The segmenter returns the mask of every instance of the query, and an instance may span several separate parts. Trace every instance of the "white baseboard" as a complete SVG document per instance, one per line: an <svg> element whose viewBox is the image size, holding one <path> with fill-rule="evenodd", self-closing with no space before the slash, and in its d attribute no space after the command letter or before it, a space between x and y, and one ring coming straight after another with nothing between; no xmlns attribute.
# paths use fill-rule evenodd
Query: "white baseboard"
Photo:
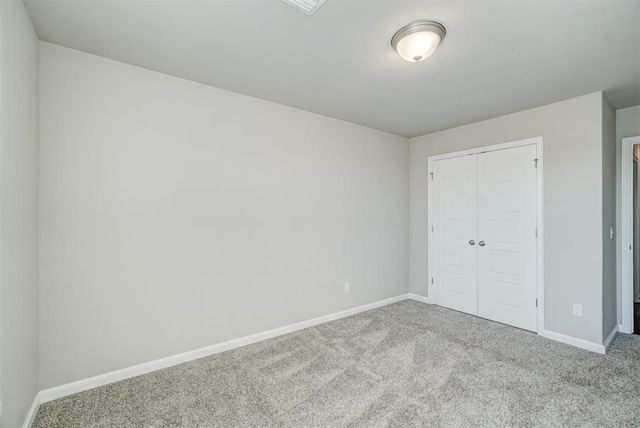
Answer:
<svg viewBox="0 0 640 428"><path fill-rule="evenodd" d="M380 307L411 298L408 293L398 296L371 303L293 324L217 344L125 368L40 391L39 401L45 403L66 396L144 374L215 354L251 344L345 317Z"/></svg>
<svg viewBox="0 0 640 428"><path fill-rule="evenodd" d="M547 330L543 330L542 336L549 339L567 344L584 349L604 355L606 353L606 349L603 344L599 344L570 336L565 335L551 331Z"/></svg>
<svg viewBox="0 0 640 428"><path fill-rule="evenodd" d="M606 353L606 351L615 338L621 326L617 324L612 330L607 337L603 344Z"/></svg>
<svg viewBox="0 0 640 428"><path fill-rule="evenodd" d="M39 392L38 392L35 397L33 402L27 414L23 424L22 428L30 428L34 420L41 402L41 396Z"/></svg>
<svg viewBox="0 0 640 428"><path fill-rule="evenodd" d="M144 374L247 345L307 328L408 299L430 304L429 298L412 293L408 293L379 301L274 329L217 344L171 356L114 371L40 391L36 396L23 425L23 428L30 428L40 404L70 395ZM621 326L617 325L608 336L604 344L598 344L547 330L543 330L542 336L550 339L601 354L605 354L606 349L613 340Z"/></svg>
<svg viewBox="0 0 640 428"><path fill-rule="evenodd" d="M621 325L616 325L608 335L603 344L599 344L554 332L548 330L544 330L542 336L547 338L584 349L604 355L611 343L612 343L621 327Z"/></svg>
<svg viewBox="0 0 640 428"><path fill-rule="evenodd" d="M422 296L417 294L409 293L406 298L418 301L424 303L430 304L432 302L430 302L428 297Z"/></svg>

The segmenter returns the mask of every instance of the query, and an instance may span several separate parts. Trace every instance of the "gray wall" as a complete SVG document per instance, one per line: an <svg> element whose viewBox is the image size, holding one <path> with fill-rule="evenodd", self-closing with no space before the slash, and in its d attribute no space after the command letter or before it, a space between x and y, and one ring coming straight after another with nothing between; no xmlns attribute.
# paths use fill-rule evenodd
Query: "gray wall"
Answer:
<svg viewBox="0 0 640 428"><path fill-rule="evenodd" d="M622 142L622 138L631 137L640 135L640 106L635 106L616 111L616 167L617 171L621 171ZM621 192L620 173L616 174L616 213L617 229L620 230L621 196ZM618 324L622 324L621 289L621 284L618 277L617 292L617 302ZM618 269L620 269L620 258L618 261Z"/></svg>
<svg viewBox="0 0 640 428"><path fill-rule="evenodd" d="M538 136L544 136L544 203L545 329L596 343L602 343L602 284L603 272L602 227L603 221L602 198L603 191L602 170L602 94L599 92L553 104L411 139L410 146L410 291L426 297L428 291L427 216L427 160L429 156ZM583 317L572 316L572 303L583 304Z"/></svg>
<svg viewBox="0 0 640 428"><path fill-rule="evenodd" d="M214 88L42 42L40 62L40 187L40 337L40 388L46 388L406 293L408 286L408 139ZM343 292L346 281L351 283L350 293Z"/></svg>
<svg viewBox="0 0 640 428"><path fill-rule="evenodd" d="M602 101L602 168L603 180L602 195L603 223L602 228L603 238L603 273L602 290L603 312L602 340L604 341L617 325L616 286L616 239L610 239L610 228L615 228L616 220L616 128L615 112L603 96Z"/></svg>
<svg viewBox="0 0 640 428"><path fill-rule="evenodd" d="M640 106L635 106L616 111L616 139L618 147L621 147L622 141L621 143L622 138L631 137L640 135Z"/></svg>
<svg viewBox="0 0 640 428"><path fill-rule="evenodd" d="M37 255L38 117L38 41L22 2L18 0L1 0L0 5L0 218L0 286L1 290L0 321L0 376L2 387L2 427L21 426L38 390L38 295L37 282L38 264Z"/></svg>

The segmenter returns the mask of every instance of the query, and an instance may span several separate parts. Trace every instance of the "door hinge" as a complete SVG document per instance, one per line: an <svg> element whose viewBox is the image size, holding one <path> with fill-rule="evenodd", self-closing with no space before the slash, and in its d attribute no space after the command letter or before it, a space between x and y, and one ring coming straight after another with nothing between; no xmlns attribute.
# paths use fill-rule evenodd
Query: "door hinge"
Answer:
<svg viewBox="0 0 640 428"><path fill-rule="evenodd" d="M431 228L431 232L434 232L434 227L432 224Z"/></svg>
<svg viewBox="0 0 640 428"><path fill-rule="evenodd" d="M538 159L536 159L538 158L534 159L534 164L536 170L538 167Z"/></svg>
<svg viewBox="0 0 640 428"><path fill-rule="evenodd" d="M434 173L432 172L430 173L431 179L432 181L434 177Z"/></svg>
<svg viewBox="0 0 640 428"><path fill-rule="evenodd" d="M433 286L434 281L432 277L431 279L431 283Z"/></svg>
<svg viewBox="0 0 640 428"><path fill-rule="evenodd" d="M535 232L535 238L538 238L538 230L536 227Z"/></svg>
<svg viewBox="0 0 640 428"><path fill-rule="evenodd" d="M536 309L538 306L538 300L536 297L535 305L536 303Z"/></svg>

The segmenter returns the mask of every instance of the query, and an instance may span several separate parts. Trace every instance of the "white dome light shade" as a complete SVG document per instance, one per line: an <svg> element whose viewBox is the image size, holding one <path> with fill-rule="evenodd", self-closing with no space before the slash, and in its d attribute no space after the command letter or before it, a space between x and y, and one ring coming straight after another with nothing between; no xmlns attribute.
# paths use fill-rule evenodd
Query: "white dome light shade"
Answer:
<svg viewBox="0 0 640 428"><path fill-rule="evenodd" d="M438 34L428 31L422 31L407 35L398 42L396 49L400 56L407 61L412 62L419 62L432 55L438 46L441 40L440 36Z"/></svg>
<svg viewBox="0 0 640 428"><path fill-rule="evenodd" d="M399 30L393 37L391 43L393 47L403 59L409 62L419 62L427 58L433 54L443 39L446 33L445 28L439 23L427 21L419 21L408 25Z"/></svg>

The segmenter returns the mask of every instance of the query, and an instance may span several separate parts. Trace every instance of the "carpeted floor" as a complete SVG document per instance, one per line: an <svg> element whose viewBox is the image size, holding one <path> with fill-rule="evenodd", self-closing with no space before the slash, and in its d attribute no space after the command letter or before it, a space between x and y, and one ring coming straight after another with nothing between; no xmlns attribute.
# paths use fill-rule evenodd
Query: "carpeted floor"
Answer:
<svg viewBox="0 0 640 428"><path fill-rule="evenodd" d="M602 426L620 427L640 426L640 336L618 335L607 356L603 356L548 340L531 333L438 307L411 301L402 302L252 345L60 399L41 406L33 427L293 427L513 426Z"/></svg>

